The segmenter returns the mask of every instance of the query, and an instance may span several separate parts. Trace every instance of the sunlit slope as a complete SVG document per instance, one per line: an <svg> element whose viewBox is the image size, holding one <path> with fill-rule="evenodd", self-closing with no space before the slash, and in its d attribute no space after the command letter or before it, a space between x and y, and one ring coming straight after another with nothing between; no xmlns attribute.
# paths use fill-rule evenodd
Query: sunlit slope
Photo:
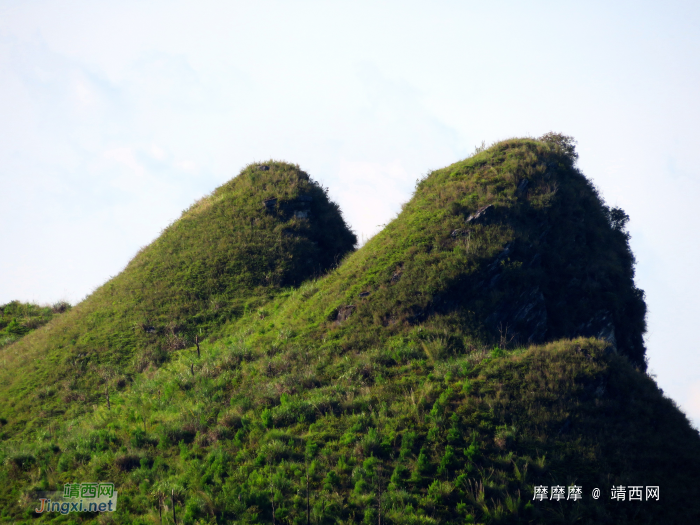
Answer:
<svg viewBox="0 0 700 525"><path fill-rule="evenodd" d="M278 344L281 330L288 344L295 340L302 344L310 338L337 353L384 344L394 336L417 339L439 354L459 354L483 344L527 344L580 336L602 337L612 342L618 351L644 370L646 365L643 338L646 309L642 292L634 285L634 260L624 228L627 218L623 211L606 207L591 182L575 168L576 154L567 138L555 136L543 140L506 140L464 161L433 172L418 184L416 192L397 217L330 276L265 319L241 319L255 345Z"/></svg>
<svg viewBox="0 0 700 525"><path fill-rule="evenodd" d="M31 303L23 303L19 301L12 301L4 305L0 305L0 348L11 344L37 329L46 324L55 316L70 310L71 306L66 302L61 301L56 303L52 306L42 306Z"/></svg>
<svg viewBox="0 0 700 525"><path fill-rule="evenodd" d="M7 440L1 450L0 518L31 520L31 488L58 489L71 479L109 480L119 488L120 506L115 523L144 524L158 519L159 501L174 492L181 523L272 523L273 496L276 522L306 524L307 490L312 523L375 523L381 503L383 523L481 523L692 524L700 517L697 473L700 468L700 437L671 401L665 398L650 378L609 350L606 342L579 339L511 351L500 350L433 359L413 344L335 358L310 347L285 354L253 354L242 346L206 345L201 359L188 352L114 396L111 411L104 404L83 417L57 425L51 434L21 443ZM609 500L612 486L660 486L660 501L620 502ZM581 486L582 501L532 501L535 486ZM594 487L602 491L599 501L591 498Z"/></svg>
<svg viewBox="0 0 700 525"><path fill-rule="evenodd" d="M100 287L84 301L55 321L27 336L0 355L0 413L19 423L37 414L24 412L30 407L40 406L46 416L74 408L81 410L105 389L122 387L132 374L163 363L171 351L195 345L195 335L201 340L215 333L220 325L267 301L284 287L294 286L329 269L354 247L356 239L343 220L336 204L329 201L324 189L293 165L277 162L250 165L236 177L190 207L152 243L140 251L121 273Z"/></svg>

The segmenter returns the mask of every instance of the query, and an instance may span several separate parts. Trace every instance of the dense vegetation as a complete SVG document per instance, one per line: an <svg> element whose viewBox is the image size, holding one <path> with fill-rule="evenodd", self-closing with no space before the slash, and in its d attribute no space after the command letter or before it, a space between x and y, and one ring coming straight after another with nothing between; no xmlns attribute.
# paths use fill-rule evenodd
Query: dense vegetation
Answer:
<svg viewBox="0 0 700 525"><path fill-rule="evenodd" d="M266 172L252 165L228 185L251 220L244 240L215 220L202 220L188 238L188 223L206 211L210 218L229 213L225 198L198 203L124 270L66 316L7 348L14 351L0 378L0 518L21 521L151 523L172 522L171 493L180 523L693 523L700 515L695 479L700 467L700 436L645 372L643 294L636 287L623 211L606 207L589 181L575 167L576 154L570 139L551 134L539 140L508 140L425 177L398 217L367 244L333 267L355 242L336 210L294 166L275 164ZM119 511L111 515L32 515L34 490L59 490L66 481L113 481L119 492ZM610 502L612 485L659 485L661 502ZM535 485L582 486L582 501L532 501ZM37 387L72 351L97 349L84 364L72 364L65 384ZM114 325L110 297L120 297L135 331ZM223 271L211 263L226 246L239 270ZM216 309L210 297L187 292L193 280L199 290L228 290ZM330 215L289 208L323 201ZM114 333L133 346L98 347ZM317 192L310 202L293 185L310 184ZM154 327L158 337L140 344L144 327ZM192 339L201 327L206 338L197 351ZM176 334L163 329L175 318L181 328ZM599 501L590 496L595 486L604 494ZM208 269L191 277L188 267ZM188 246L185 256L169 246Z"/></svg>
<svg viewBox="0 0 700 525"><path fill-rule="evenodd" d="M18 340L29 333L46 324L56 315L70 310L71 305L65 301L61 301L51 306L42 306L31 303L22 303L18 301L13 301L4 305L0 306L0 348L10 344Z"/></svg>
<svg viewBox="0 0 700 525"><path fill-rule="evenodd" d="M283 289L323 273L354 248L357 239L344 222L337 206L327 198L326 191L296 166L277 162L249 165L236 177L190 207L150 245L140 251L121 273L100 287L84 301L53 322L49 330L40 331L15 343L4 355L4 368L0 373L0 387L6 395L0 396L0 412L22 429L31 431L33 423L43 425L35 416L40 411L55 417L67 411L73 416L81 413L109 389L122 388L133 376L167 360L170 352L194 345L196 338L212 337L221 325L268 301Z"/></svg>
<svg viewBox="0 0 700 525"><path fill-rule="evenodd" d="M527 344L580 336L604 336L637 366L646 369L644 341L646 309L642 292L634 286L634 260L624 228L627 218L623 211L606 207L592 185L574 166L576 156L567 137L553 136L549 142L529 140L505 141L452 166L431 173L417 185L416 193L395 220L306 295L284 303L283 311L263 320L248 317L234 326L252 332L248 343L258 347L279 346L279 332L284 331L286 345L315 343L337 354L391 343L392 339L420 330L422 340L439 354L460 354L482 345ZM472 216L479 210L485 210L479 219Z"/></svg>

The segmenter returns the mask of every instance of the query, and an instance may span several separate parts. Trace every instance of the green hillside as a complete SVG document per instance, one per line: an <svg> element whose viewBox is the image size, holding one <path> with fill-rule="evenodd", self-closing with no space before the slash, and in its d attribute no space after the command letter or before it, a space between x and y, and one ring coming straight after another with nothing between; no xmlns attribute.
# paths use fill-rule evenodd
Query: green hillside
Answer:
<svg viewBox="0 0 700 525"><path fill-rule="evenodd" d="M2 355L4 366L0 373L0 413L17 425L18 431L33 432L33 424L44 425L35 418L39 410L54 417L73 410L75 416L104 396L104 391L122 388L132 380L133 375L161 365L175 351L195 345L195 340L214 336L221 325L267 302L282 290L325 272L354 248L356 238L343 221L337 205L329 200L324 189L297 167L286 163L270 162L248 166L236 177L190 207L153 242L139 252L121 273L100 287L85 300L53 322L45 329L24 337Z"/></svg>
<svg viewBox="0 0 700 525"><path fill-rule="evenodd" d="M396 219L360 249L341 260L354 243L337 210L296 168L276 163L265 173L253 165L227 185L239 206L266 226L246 229L245 242L230 228L214 242L206 233L216 221L202 220L189 238L188 225L204 213L232 213L221 202L198 203L116 277L71 312L7 348L22 348L25 356L8 360L0 379L0 520L23 522L173 523L173 508L179 523L591 523L695 523L700 517L699 489L694 483L700 470L700 435L646 373L644 294L634 286L634 265L622 210L607 208L589 181L575 168L576 154L570 138L551 134L542 138L507 140L426 177ZM119 492L119 510L113 514L35 515L36 490L61 490L65 482L112 481ZM59 363L83 342L116 333L132 344L101 345L84 368L62 369L72 389L51 386L30 392L21 389L52 373L39 359ZM125 308L133 324L142 311L157 312L131 330L115 331L106 289L112 282L126 298L143 283L150 283L138 297L144 306ZM245 272L202 272L200 291L229 286L227 294L186 295L189 268L209 268L226 247L247 265ZM610 501L612 486L660 486L660 501ZM581 486L582 501L533 501L535 486ZM180 239L189 239L189 265L179 266L165 246L179 246ZM321 211L293 208L301 203L323 203L331 218L315 222ZM296 191L284 176L317 190L312 201L298 198L310 191ZM190 343L202 328L200 356ZM67 334L72 333L71 346L51 346ZM178 333L166 330L173 318L181 319ZM599 501L591 497L594 487L603 491ZM225 297L214 309L210 297ZM175 336L186 342L168 347Z"/></svg>
<svg viewBox="0 0 700 525"><path fill-rule="evenodd" d="M554 135L548 142L529 140L505 141L468 159L433 172L418 184L415 194L395 220L306 295L288 302L277 315L261 320L246 317L236 326L251 333L248 343L260 347L279 344L279 330L286 331L286 346L314 341L331 353L368 348L408 337L417 338L440 355L461 354L484 345L523 345L580 336L603 337L640 369L646 369L644 341L646 307L642 291L634 286L634 261L624 227L628 218L622 210L605 207L592 184L573 166L577 156L568 138Z"/></svg>
<svg viewBox="0 0 700 525"><path fill-rule="evenodd" d="M0 306L0 348L11 344L37 329L45 325L55 316L70 310L71 305L63 301L57 303L52 306L42 306L32 303L22 303L18 301L14 301Z"/></svg>

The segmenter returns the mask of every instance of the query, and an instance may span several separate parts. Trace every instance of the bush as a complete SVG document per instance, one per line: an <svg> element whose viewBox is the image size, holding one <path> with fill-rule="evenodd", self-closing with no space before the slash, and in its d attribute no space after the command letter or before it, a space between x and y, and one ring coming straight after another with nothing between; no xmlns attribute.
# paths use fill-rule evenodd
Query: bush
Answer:
<svg viewBox="0 0 700 525"><path fill-rule="evenodd" d="M197 433L195 429L188 425L176 426L169 426L159 425L157 430L161 437L159 447L165 447L175 445L183 441L186 444L191 444L194 440Z"/></svg>
<svg viewBox="0 0 700 525"><path fill-rule="evenodd" d="M266 428L272 428L274 421L272 412L269 408L265 408L261 413L261 420L263 424Z"/></svg>
<svg viewBox="0 0 700 525"><path fill-rule="evenodd" d="M366 509L364 513L363 522L367 525L372 525L376 523L377 523L378 517L377 519L377 514L378 514L376 509L372 507Z"/></svg>
<svg viewBox="0 0 700 525"><path fill-rule="evenodd" d="M142 448L148 446L153 446L158 444L158 440L154 438L149 436L146 432L140 429L136 429L132 431L131 441L130 439L131 445L135 448Z"/></svg>
<svg viewBox="0 0 700 525"><path fill-rule="evenodd" d="M375 428L370 428L365 436L362 438L361 443L364 454L367 455L377 454L381 452L381 439L378 432Z"/></svg>
<svg viewBox="0 0 700 525"><path fill-rule="evenodd" d="M140 467L141 465L141 459L139 456L131 455L120 455L115 458L115 465L119 470L123 472L127 472Z"/></svg>
<svg viewBox="0 0 700 525"><path fill-rule="evenodd" d="M71 457L68 453L63 453L60 457L57 464L57 468L59 472L66 472L70 470L72 466L73 462Z"/></svg>
<svg viewBox="0 0 700 525"><path fill-rule="evenodd" d="M36 458L30 454L16 454L18 455L11 456L6 459L7 463L14 466L14 467L23 471L28 471L33 467L36 462Z"/></svg>
<svg viewBox="0 0 700 525"><path fill-rule="evenodd" d="M330 492L336 487L340 485L340 478L334 470L330 470L323 481L323 485L324 489Z"/></svg>

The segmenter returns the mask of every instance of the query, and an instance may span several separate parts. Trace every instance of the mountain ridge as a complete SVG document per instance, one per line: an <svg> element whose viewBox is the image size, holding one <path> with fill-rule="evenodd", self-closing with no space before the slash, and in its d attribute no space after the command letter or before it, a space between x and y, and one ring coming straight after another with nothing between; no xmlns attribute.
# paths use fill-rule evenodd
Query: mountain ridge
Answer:
<svg viewBox="0 0 700 525"><path fill-rule="evenodd" d="M589 180L577 169L573 139L553 133L539 139L510 139L424 177L398 216L358 251L336 207L336 228L347 240L335 245L340 257L326 257L326 274L307 271L301 279L270 279L235 315L221 318L201 339L170 349L166 321L147 325L165 327L160 342L163 359L138 367L139 349L109 376L95 355L71 388L49 384L36 391L13 389L0 380L0 520L49 522L51 515L32 515L35 490L60 490L62 482L112 481L119 490L119 511L112 515L83 515L87 522L154 523L174 505L180 523L423 523L691 523L700 516L694 473L700 469L700 434L646 372L644 337L646 309L643 294L634 284L634 266L624 211L606 206ZM246 167L246 206L272 232L258 246L265 251L301 236L300 251L275 252L272 266L294 272L284 254L303 262L315 248L308 232L318 227L320 236L328 222L289 186L306 184L297 166L271 163ZM612 486L661 486L661 501L615 502L608 497ZM582 486L582 501L534 501L535 486ZM42 363L15 361L9 370L28 381L42 373ZM221 203L204 201L182 216L197 219ZM72 318L64 315L43 328L43 335L69 328ZM105 321L95 316L87 336ZM267 176L279 177L279 185L264 185ZM603 491L600 501L591 497L593 487ZM37 407L34 412L20 413L17 407ZM51 412L61 402L69 408Z"/></svg>

